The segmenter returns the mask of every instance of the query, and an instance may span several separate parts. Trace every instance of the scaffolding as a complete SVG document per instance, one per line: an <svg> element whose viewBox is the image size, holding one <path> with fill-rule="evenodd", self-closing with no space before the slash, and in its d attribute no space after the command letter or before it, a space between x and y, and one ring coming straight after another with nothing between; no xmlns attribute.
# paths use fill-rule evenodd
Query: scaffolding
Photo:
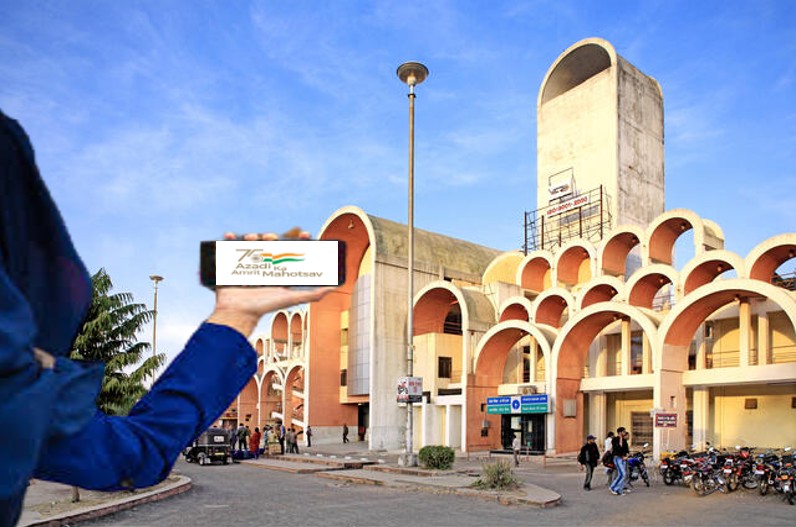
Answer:
<svg viewBox="0 0 796 527"><path fill-rule="evenodd" d="M524 213L524 239L523 250L526 255L532 251L545 249L553 251L571 239L583 239L597 244L611 227L611 216L608 196L602 185L582 194L565 196L556 200L546 207Z"/></svg>

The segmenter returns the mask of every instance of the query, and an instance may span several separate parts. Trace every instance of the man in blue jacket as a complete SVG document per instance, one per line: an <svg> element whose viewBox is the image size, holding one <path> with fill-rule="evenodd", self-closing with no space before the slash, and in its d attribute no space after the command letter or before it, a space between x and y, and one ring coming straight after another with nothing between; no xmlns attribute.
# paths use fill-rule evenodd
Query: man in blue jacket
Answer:
<svg viewBox="0 0 796 527"><path fill-rule="evenodd" d="M0 112L0 420L4 425L0 443L0 527L13 526L17 523L29 478L35 477L100 491L152 486L166 477L182 448L216 420L256 372L256 353L247 339L263 315L280 309L321 299L331 288L301 291L284 288L217 287L215 308L145 397L137 403L128 416L107 416L97 410L95 403L103 375L103 366L82 364L67 358L91 301L91 280L70 239L59 212L39 174L29 139L19 124ZM245 236L247 240L276 239L271 234ZM230 232L224 238L236 239Z"/></svg>

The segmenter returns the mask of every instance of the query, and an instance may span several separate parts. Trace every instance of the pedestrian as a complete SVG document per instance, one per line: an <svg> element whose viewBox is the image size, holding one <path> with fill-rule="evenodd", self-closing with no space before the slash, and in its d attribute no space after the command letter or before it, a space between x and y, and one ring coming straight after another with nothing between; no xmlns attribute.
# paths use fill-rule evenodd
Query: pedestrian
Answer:
<svg viewBox="0 0 796 527"><path fill-rule="evenodd" d="M307 448L311 447L312 431L310 424L309 426L308 424L305 436L307 441Z"/></svg>
<svg viewBox="0 0 796 527"><path fill-rule="evenodd" d="M245 450L247 448L246 437L246 426L241 422L237 430L238 446L238 450L241 451Z"/></svg>
<svg viewBox="0 0 796 527"><path fill-rule="evenodd" d="M348 438L349 430L347 424L344 424L342 433L343 441L344 444L349 442Z"/></svg>
<svg viewBox="0 0 796 527"><path fill-rule="evenodd" d="M596 437L592 435L588 435L585 442L580 451L577 460L580 465L580 469L586 472L584 483L584 489L590 492L592 478L594 469L597 465L600 459L600 455L599 450L595 442Z"/></svg>
<svg viewBox="0 0 796 527"><path fill-rule="evenodd" d="M613 431L609 431L606 436L604 443L603 459L602 460L605 467L605 473L607 477L607 481L606 485L610 485L613 480L614 470L610 467L613 466L613 458L612 453L614 433ZM612 465L608 466L608 464Z"/></svg>
<svg viewBox="0 0 796 527"><path fill-rule="evenodd" d="M293 452L293 453L298 454L300 453L298 443L299 440L298 437L301 432L296 431L295 427L291 427L293 444L292 442Z"/></svg>
<svg viewBox="0 0 796 527"><path fill-rule="evenodd" d="M230 449L233 453L237 444L237 435L235 423L232 423L231 422L227 431L229 439Z"/></svg>
<svg viewBox="0 0 796 527"><path fill-rule="evenodd" d="M616 472L615 477L610 486L610 490L613 495L624 495L624 490L626 468L625 461L629 453L627 441L627 435L624 427L619 427L615 436L612 441L612 454Z"/></svg>
<svg viewBox="0 0 796 527"><path fill-rule="evenodd" d="M103 365L82 363L68 358L92 301L92 281L37 167L33 148L23 127L0 111L0 304L0 420L5 426L0 442L0 525L13 526L18 522L30 478L38 478L92 490L112 491L153 486L166 478L183 447L214 423L257 372L257 354L248 339L263 316L292 306L319 300L333 289L325 288L306 291L282 288L217 287L215 291L215 305L209 317L194 332L185 347L126 416L109 416L96 408L103 377ZM244 238L253 241L278 237L250 234ZM229 232L224 238L238 239Z"/></svg>
<svg viewBox="0 0 796 527"><path fill-rule="evenodd" d="M260 432L259 427L255 427L255 431L251 434L250 443L250 450L256 460L259 458L259 451L261 436Z"/></svg>
<svg viewBox="0 0 796 527"><path fill-rule="evenodd" d="M519 464L519 459L521 444L519 436L520 435L515 433L512 443L512 448L515 466L515 467L519 467L520 463Z"/></svg>
<svg viewBox="0 0 796 527"><path fill-rule="evenodd" d="M284 425L284 423L280 422L279 431L279 438L280 450L281 456L285 454L286 429Z"/></svg>
<svg viewBox="0 0 796 527"><path fill-rule="evenodd" d="M251 431L249 426L247 425L245 426L244 437L244 441L243 445L242 450L246 451L249 450L250 446Z"/></svg>

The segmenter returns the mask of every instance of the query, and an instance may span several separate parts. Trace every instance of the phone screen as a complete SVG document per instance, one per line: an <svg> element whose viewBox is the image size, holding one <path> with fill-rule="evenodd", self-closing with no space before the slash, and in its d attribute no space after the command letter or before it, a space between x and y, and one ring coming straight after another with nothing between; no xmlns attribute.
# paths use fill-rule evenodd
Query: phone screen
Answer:
<svg viewBox="0 0 796 527"><path fill-rule="evenodd" d="M316 287L341 285L345 280L345 243L337 240L299 240L243 241L209 241L201 242L200 251L200 278L202 285L212 288L216 286L249 286Z"/></svg>

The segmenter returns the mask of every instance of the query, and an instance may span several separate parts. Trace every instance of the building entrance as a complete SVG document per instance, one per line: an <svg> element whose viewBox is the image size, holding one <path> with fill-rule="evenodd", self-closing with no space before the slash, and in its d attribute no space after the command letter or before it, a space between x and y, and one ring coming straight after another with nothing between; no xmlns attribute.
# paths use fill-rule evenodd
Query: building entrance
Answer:
<svg viewBox="0 0 796 527"><path fill-rule="evenodd" d="M546 448L545 441L545 418L546 414L503 414L501 420L501 431L502 445L504 449L511 450L513 441L515 434L519 433L521 443L523 450L527 449L533 454L543 454Z"/></svg>

